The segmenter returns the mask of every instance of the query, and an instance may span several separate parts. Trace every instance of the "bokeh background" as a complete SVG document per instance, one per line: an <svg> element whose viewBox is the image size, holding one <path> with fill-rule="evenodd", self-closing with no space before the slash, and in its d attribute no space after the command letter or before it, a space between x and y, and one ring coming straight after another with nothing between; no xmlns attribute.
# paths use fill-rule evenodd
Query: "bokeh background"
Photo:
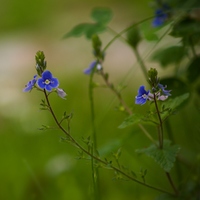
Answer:
<svg viewBox="0 0 200 200"><path fill-rule="evenodd" d="M91 133L90 108L88 94L88 86L89 80L88 76L83 74L83 71L93 59L91 42L84 37L64 39L61 38L76 25L82 22L91 22L90 14L93 7L110 7L115 15L109 26L118 32L135 22L139 21L153 15L149 0L126 0L122 1L116 0L87 1L69 0L36 0L32 1L18 0L1 0L0 17L0 96L0 200L32 200L55 199L64 200L68 199L79 200L90 199L92 183L90 162L86 160L77 160L77 149L69 144L59 141L64 134L57 130L42 131L38 130L42 125L54 126L53 120L49 113L41 110L39 104L43 97L41 93L34 90L30 93L23 93L22 90L27 82L35 75L35 53L40 50L45 52L48 69L59 79L61 87L68 93L67 100L63 100L52 94L52 102L58 116L62 116L64 111L73 112L74 116L71 125L71 130L74 137L81 142L81 137L88 137ZM135 154L135 149L144 147L149 145L149 141L141 134L137 128L129 128L122 130L117 128L126 116L115 109L119 102L107 88L97 88L94 93L98 146L102 156L111 157L112 152L122 146L122 163L139 174L141 168L148 169L148 179L154 185L171 190L162 171L151 159ZM139 112L146 108L146 104L143 108L134 106L134 97L137 93L137 88L145 81L131 49L118 39L107 51L105 62L105 71L110 74L110 80L116 84L123 82L127 87L123 92L126 102ZM158 193L129 181L119 181L113 180L114 172L106 169L100 169L100 187L103 200L140 199L153 199ZM190 126L183 126L182 119L191 120L184 110L185 116L177 119L173 119L176 123L174 130L178 129L178 134L191 130ZM161 76L172 73L170 68L162 69L155 63L147 62L148 67L157 67ZM151 49L152 43L142 43L140 50L145 56ZM109 33L100 34L104 46L112 39L113 35ZM186 132L182 136L183 145L187 146ZM101 79L97 76L97 80L101 83Z"/></svg>

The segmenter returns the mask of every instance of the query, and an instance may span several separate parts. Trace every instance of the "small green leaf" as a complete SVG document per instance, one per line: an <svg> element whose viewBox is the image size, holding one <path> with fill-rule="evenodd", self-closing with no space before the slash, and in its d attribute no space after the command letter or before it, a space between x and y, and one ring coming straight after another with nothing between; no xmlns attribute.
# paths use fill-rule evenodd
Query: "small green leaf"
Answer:
<svg viewBox="0 0 200 200"><path fill-rule="evenodd" d="M89 23L84 23L80 24L76 26L70 31L66 34L65 34L63 38L74 37L79 37L84 35L87 37L85 38L91 39L92 37L92 35L102 32L106 30L106 27L104 25L93 23L95 24Z"/></svg>
<svg viewBox="0 0 200 200"><path fill-rule="evenodd" d="M200 75L200 57L198 56L199 57L195 57L191 62L188 67L187 72L187 77L190 83L192 83L196 81Z"/></svg>
<svg viewBox="0 0 200 200"><path fill-rule="evenodd" d="M91 16L97 23L102 24L106 24L110 21L111 21L113 14L112 16L112 11L108 8L96 8L92 10Z"/></svg>
<svg viewBox="0 0 200 200"><path fill-rule="evenodd" d="M144 153L148 156L154 159L161 167L163 169L167 172L171 172L170 171L172 168L176 159L177 153L179 152L180 148L178 145L171 145L171 143L169 140L165 140L164 142L163 149L160 149L155 145L154 144L149 147L145 149L140 150L136 150L136 152L140 153Z"/></svg>
<svg viewBox="0 0 200 200"><path fill-rule="evenodd" d="M126 126L128 126L139 123L141 121L142 115L136 114L134 114L126 118L125 119L120 126L117 127L121 129L128 127Z"/></svg>
<svg viewBox="0 0 200 200"><path fill-rule="evenodd" d="M155 52L152 57L151 59L154 61L156 61L160 63L162 67L166 67L171 64L175 64L180 62L184 57L186 54L186 49L182 46L172 46L170 47L169 47L165 49L161 49Z"/></svg>
<svg viewBox="0 0 200 200"><path fill-rule="evenodd" d="M84 23L80 24L76 26L70 31L66 34L65 34L63 38L64 38L73 37L71 36L75 37L79 37L85 34L85 33L88 28L88 23Z"/></svg>
<svg viewBox="0 0 200 200"><path fill-rule="evenodd" d="M141 31L145 39L149 41L157 41L159 39L155 32L156 30L157 32L157 29L153 27L152 26L149 22L145 22L140 25Z"/></svg>

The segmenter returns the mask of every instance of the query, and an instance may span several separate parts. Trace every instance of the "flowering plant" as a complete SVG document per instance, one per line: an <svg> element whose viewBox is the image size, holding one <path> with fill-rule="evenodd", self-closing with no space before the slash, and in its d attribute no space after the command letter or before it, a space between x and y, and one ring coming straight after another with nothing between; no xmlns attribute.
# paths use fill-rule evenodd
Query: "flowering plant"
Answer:
<svg viewBox="0 0 200 200"><path fill-rule="evenodd" d="M78 149L78 159L85 159L91 163L92 190L91 195L95 200L103 199L104 195L101 191L101 187L104 183L100 176L100 168L109 169L113 171L115 180L130 180L137 184L155 191L154 195L163 200L182 199L190 199L199 198L199 154L198 152L193 151L195 163L188 161L183 152L184 146L181 139L182 136L176 126L172 131L170 118L176 116L177 112L184 108L190 110L189 97L195 93L194 98L199 95L199 84L198 79L200 75L199 67L200 59L198 53L200 40L199 22L197 18L192 17L191 12L195 12L192 7L182 17L173 5L160 4L160 1L156 1L157 8L156 15L150 18L149 24L151 25L147 31L144 27L146 20L132 25L119 33L115 33L108 25L112 17L112 13L110 9L100 8L93 9L91 16L96 21L93 24L89 23L80 24L76 26L64 36L66 38L85 35L87 39L91 40L94 60L83 72L89 76L89 94L91 118L91 134L87 137L83 137L81 132L81 141L77 140L71 131L70 124L73 114L67 114L66 110L60 120L55 113L50 100L49 94L53 92L57 93L59 97L65 99L66 95L65 91L59 87L59 82L46 67L45 55L42 51L38 51L35 56L37 74L28 83L23 90L25 93L36 89L44 93L45 98L40 105L46 110L50 111L53 118L58 129L64 133L62 141L67 142L74 146ZM100 152L97 143L97 133L94 103L94 89L102 86L110 89L118 100L119 104L115 109L126 115L118 127L122 132L126 133L127 128L132 135L140 132L145 136L145 140L141 134L143 144L140 144L134 151L138 156L144 154L154 160L151 165L158 164L157 169L162 174L162 178L157 177L157 171L150 171L150 176L147 169L141 168L139 173L125 166L120 160L122 150L129 142L123 143L121 139L116 148L112 150L112 158L106 156ZM142 73L147 82L140 84L134 82L135 87L140 89L133 90L129 96L132 100L131 105L127 104L121 92L125 87L116 86L110 81L110 77L106 70L105 58L106 52L110 45L120 37L133 51L136 57ZM167 34L174 38L177 37L182 38L179 43L152 53L151 60L158 62L163 69L169 65L174 65L175 73L170 77L164 77L158 76L159 69L155 68L147 69L145 61L141 56L138 49L142 40L146 41L153 40L156 44ZM110 30L116 34L111 41L103 48L99 34L105 30ZM100 76L103 84L96 84L94 80L96 76ZM167 27L167 30L161 37L156 31L160 30ZM152 177L159 178L157 184L148 177ZM191 175L185 175L186 170L190 170ZM47 129L50 127L44 125L42 129ZM131 145L131 157L133 155L133 148ZM191 57L185 63L186 56ZM127 166L132 161L130 156ZM186 67L181 68L182 64ZM196 28L190 29L191 26ZM187 183L191 182L192 186ZM176 6L180 6L179 2ZM126 36L122 35L126 32ZM137 111L141 108L140 112Z"/></svg>

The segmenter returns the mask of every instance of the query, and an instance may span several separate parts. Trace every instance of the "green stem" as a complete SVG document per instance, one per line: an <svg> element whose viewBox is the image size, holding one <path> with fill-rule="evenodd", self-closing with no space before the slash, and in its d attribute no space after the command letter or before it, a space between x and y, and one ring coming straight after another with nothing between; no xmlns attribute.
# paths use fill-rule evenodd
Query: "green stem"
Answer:
<svg viewBox="0 0 200 200"><path fill-rule="evenodd" d="M123 30L117 34L116 33L115 37L112 38L110 42L108 42L108 44L104 47L103 52L105 52L108 47L117 39L120 37L121 37L121 35L125 33L134 27L142 23L151 19L155 17L156 16L152 16L147 18L143 20L141 20L141 21L136 23L129 27Z"/></svg>
<svg viewBox="0 0 200 200"><path fill-rule="evenodd" d="M160 149L163 149L163 124L160 113L157 102L156 95L155 93L154 96L154 101L158 117L159 122L158 131L159 146Z"/></svg>
<svg viewBox="0 0 200 200"><path fill-rule="evenodd" d="M159 121L158 132L159 144L159 148L162 149L163 149L163 123L160 113L157 102L156 95L154 92L154 100L157 113ZM178 196L178 190L177 190L173 181L169 173L167 172L166 171L166 175L171 186L174 191L175 195Z"/></svg>
<svg viewBox="0 0 200 200"><path fill-rule="evenodd" d="M48 95L45 89L44 91L45 96L47 103L47 104L55 122L60 130L67 136L74 145L75 146L83 152L89 156L105 166L106 166L109 164L107 162L98 157L97 157L88 151L77 142L63 127L58 121L54 112L51 106L50 102L48 98ZM172 195L171 193L162 189L149 185L134 178L122 171L118 168L112 165L109 165L109 167L113 170L121 174L125 177L139 184L154 190L164 193Z"/></svg>
<svg viewBox="0 0 200 200"><path fill-rule="evenodd" d="M180 195L179 194L179 193L176 187L175 186L174 182L173 181L169 172L166 172L166 175L170 184L172 187L176 196Z"/></svg>
<svg viewBox="0 0 200 200"><path fill-rule="evenodd" d="M144 76L145 76L146 80L148 80L148 75L147 70L143 61L143 60L140 55L137 49L138 48L133 48L135 55L140 66Z"/></svg>
<svg viewBox="0 0 200 200"><path fill-rule="evenodd" d="M93 141L92 150L92 155L94 151L95 150L97 149L97 147L96 131L95 124L95 114L94 107L93 90L93 78L94 72L93 70L90 76L89 87L89 95L91 111L91 115L92 131L92 137ZM94 157L91 157L92 173L93 187L94 195L94 199L98 200L102 199L100 198L99 185L99 175L98 168L97 168L93 165L95 165L93 158Z"/></svg>

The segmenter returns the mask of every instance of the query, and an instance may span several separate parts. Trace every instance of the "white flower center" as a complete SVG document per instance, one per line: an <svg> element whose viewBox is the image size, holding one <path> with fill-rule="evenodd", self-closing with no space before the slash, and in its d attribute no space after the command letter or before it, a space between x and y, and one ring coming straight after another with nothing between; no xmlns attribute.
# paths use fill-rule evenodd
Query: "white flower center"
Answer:
<svg viewBox="0 0 200 200"><path fill-rule="evenodd" d="M47 79L46 78L45 83L46 85L50 84L51 81Z"/></svg>

